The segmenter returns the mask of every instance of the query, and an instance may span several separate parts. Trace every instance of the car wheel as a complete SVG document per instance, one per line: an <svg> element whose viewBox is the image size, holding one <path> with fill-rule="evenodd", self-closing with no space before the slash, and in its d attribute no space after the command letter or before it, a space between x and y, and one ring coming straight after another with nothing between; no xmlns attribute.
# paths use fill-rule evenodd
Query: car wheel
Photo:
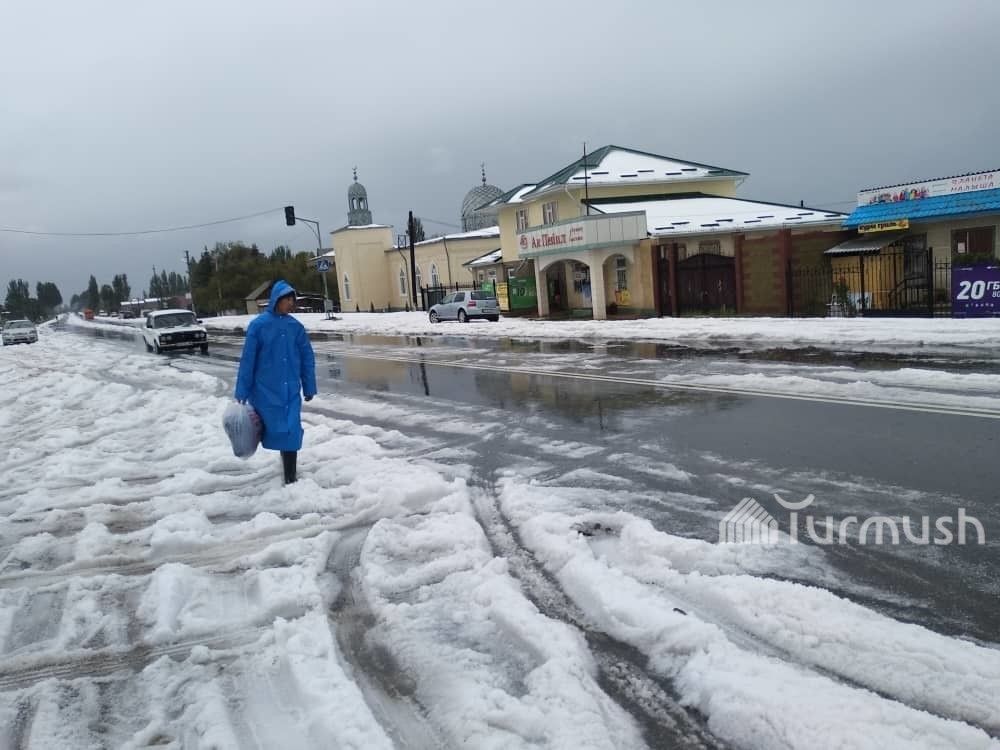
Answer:
<svg viewBox="0 0 1000 750"><path fill-rule="evenodd" d="M460 309L458 312L458 321L461 323L465 323L468 321L468 317L465 311Z"/></svg>
<svg viewBox="0 0 1000 750"><path fill-rule="evenodd" d="M145 346L146 351L149 352L153 352L153 348L144 338L143 342Z"/></svg>
<svg viewBox="0 0 1000 750"><path fill-rule="evenodd" d="M154 340L153 347L153 352L158 355L162 353L162 351L158 342Z"/></svg>
<svg viewBox="0 0 1000 750"><path fill-rule="evenodd" d="M429 314L429 319L432 324L437 324L435 323L441 322L437 312L432 310Z"/></svg>
<svg viewBox="0 0 1000 750"><path fill-rule="evenodd" d="M200 345L200 350L202 355L208 355L208 345L207 343Z"/></svg>

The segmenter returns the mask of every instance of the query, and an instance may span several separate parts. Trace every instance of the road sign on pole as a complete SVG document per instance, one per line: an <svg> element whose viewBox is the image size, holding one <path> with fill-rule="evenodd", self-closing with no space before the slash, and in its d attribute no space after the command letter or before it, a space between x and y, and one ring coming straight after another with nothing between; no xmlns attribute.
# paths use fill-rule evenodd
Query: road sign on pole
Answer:
<svg viewBox="0 0 1000 750"><path fill-rule="evenodd" d="M322 258L317 261L317 267L318 271L324 273L329 272L331 266L329 259Z"/></svg>

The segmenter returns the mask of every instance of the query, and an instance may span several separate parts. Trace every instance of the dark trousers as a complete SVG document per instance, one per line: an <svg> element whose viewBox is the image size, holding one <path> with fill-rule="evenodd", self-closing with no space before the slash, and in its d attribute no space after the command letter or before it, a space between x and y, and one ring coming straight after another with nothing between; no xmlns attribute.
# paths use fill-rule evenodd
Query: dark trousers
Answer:
<svg viewBox="0 0 1000 750"><path fill-rule="evenodd" d="M288 484L296 482L296 475L297 451L280 451L284 474L284 483Z"/></svg>

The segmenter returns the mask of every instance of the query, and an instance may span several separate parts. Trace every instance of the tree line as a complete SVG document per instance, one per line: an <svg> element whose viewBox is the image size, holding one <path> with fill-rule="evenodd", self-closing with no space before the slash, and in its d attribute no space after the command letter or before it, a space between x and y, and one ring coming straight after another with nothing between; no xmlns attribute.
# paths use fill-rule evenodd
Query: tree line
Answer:
<svg viewBox="0 0 1000 750"><path fill-rule="evenodd" d="M170 271L154 269L146 288L141 290L140 300L158 299L164 304L191 291L199 315L213 315L245 311L245 298L261 284L283 278L301 293L321 294L323 281L310 260L311 252L292 253L288 247L281 245L269 253L262 252L255 244L248 245L238 242L216 243L212 249L205 247L199 258L190 260L189 275ZM86 289L71 296L66 305L56 285L50 282L38 282L33 298L28 282L22 279L10 280L5 306L7 317L23 317L38 321L52 316L61 309L117 312L134 296L127 274L116 274L110 282L101 284L94 275L90 275ZM335 273L330 272L329 294L336 303L339 297Z"/></svg>
<svg viewBox="0 0 1000 750"><path fill-rule="evenodd" d="M192 259L190 275L196 309L200 315L216 315L231 312L245 312L245 298L262 284L283 278L301 293L321 294L323 281L310 259L313 254L305 252L294 254L285 245L278 246L269 254L261 251L256 244L247 245L241 242L216 243L210 251L206 246L198 260ZM328 288L333 301L338 301L338 290L335 274L331 273Z"/></svg>
<svg viewBox="0 0 1000 750"><path fill-rule="evenodd" d="M28 282L23 279L14 279L9 281L4 305L6 317L10 319L17 319L26 318L37 322L52 317L63 302L61 294L55 283L49 282L37 282L35 290L35 296L31 297L31 290Z"/></svg>

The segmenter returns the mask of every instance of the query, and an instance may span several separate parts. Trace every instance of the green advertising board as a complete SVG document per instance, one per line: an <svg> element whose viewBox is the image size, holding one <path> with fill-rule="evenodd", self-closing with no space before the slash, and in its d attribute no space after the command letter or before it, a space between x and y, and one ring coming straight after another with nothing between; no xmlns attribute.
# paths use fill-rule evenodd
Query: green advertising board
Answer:
<svg viewBox="0 0 1000 750"><path fill-rule="evenodd" d="M535 279L532 275L531 277L510 277L508 280L508 291L510 306L511 310L520 310L533 309L537 308L537 293Z"/></svg>

